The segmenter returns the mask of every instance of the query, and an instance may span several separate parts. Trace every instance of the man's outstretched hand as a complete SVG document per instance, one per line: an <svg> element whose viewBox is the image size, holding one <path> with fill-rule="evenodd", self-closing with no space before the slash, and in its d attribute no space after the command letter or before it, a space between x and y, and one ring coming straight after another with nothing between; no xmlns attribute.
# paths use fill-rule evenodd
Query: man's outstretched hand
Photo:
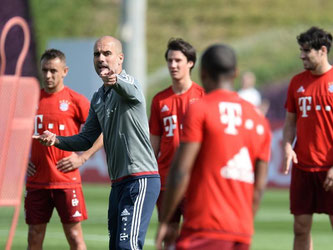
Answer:
<svg viewBox="0 0 333 250"><path fill-rule="evenodd" d="M59 144L59 140L56 138L56 134L53 133L47 130L46 130L40 135L33 135L32 138L35 139L39 140L40 143L46 146L51 146Z"/></svg>

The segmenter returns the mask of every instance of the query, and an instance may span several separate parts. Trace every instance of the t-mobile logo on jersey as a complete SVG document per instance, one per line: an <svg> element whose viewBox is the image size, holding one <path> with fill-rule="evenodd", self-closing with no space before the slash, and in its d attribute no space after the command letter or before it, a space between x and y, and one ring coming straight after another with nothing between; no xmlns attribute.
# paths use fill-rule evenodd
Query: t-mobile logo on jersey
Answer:
<svg viewBox="0 0 333 250"><path fill-rule="evenodd" d="M302 117L308 117L307 112L311 110L311 105L310 107L312 100L311 96L307 96L305 97L299 97L298 102L298 103L300 107L300 111L302 111Z"/></svg>
<svg viewBox="0 0 333 250"><path fill-rule="evenodd" d="M170 137L174 135L174 132L173 132L176 128L177 120L177 116L175 115L170 115L172 116L168 116L163 118L163 122L165 127L165 131L167 132L166 137Z"/></svg>
<svg viewBox="0 0 333 250"><path fill-rule="evenodd" d="M38 131L37 130L41 128L42 128L42 124L40 123L38 123L38 119L41 121L39 122L43 122L43 115L37 115L35 116L34 125L34 133L35 135L39 135Z"/></svg>
<svg viewBox="0 0 333 250"><path fill-rule="evenodd" d="M51 130L55 128L55 124L53 123L48 123L45 125L44 126L46 127L43 127L43 115L41 114L35 116L34 125L34 134L39 136L38 129L44 129ZM61 130L65 130L65 125L60 123L58 129Z"/></svg>
<svg viewBox="0 0 333 250"><path fill-rule="evenodd" d="M242 109L241 105L237 103L226 102L223 102L219 103L219 109L221 116L220 115L220 120L222 124L227 124L227 128L224 130L226 134L229 134L234 135L238 134L238 129L237 131L236 126L240 126L242 122L242 118L241 117L242 113Z"/></svg>

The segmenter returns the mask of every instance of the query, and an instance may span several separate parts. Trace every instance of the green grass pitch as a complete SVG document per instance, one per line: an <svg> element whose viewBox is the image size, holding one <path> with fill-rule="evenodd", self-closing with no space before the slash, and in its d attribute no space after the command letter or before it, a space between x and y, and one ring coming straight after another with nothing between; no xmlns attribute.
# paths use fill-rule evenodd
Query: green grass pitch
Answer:
<svg viewBox="0 0 333 250"><path fill-rule="evenodd" d="M268 189L264 195L261 207L255 221L255 233L251 250L285 250L292 249L292 242L293 238L292 231L292 217L289 212L288 190L282 189ZM89 219L82 223L86 243L88 249L108 249L107 222L107 215L108 197L110 189L109 185L100 185L84 184L83 187L87 203ZM328 217L324 215L315 215L312 231L313 233L314 249L319 250L326 250L333 249L333 236ZM68 249L68 245L56 212L56 210L48 226L44 243L44 249L49 250ZM24 222L23 204L12 247L12 250L17 250L26 249L27 243L27 226ZM4 249L13 209L0 207L0 249ZM145 250L155 249L154 244L154 239L158 223L155 210L152 218L146 238Z"/></svg>

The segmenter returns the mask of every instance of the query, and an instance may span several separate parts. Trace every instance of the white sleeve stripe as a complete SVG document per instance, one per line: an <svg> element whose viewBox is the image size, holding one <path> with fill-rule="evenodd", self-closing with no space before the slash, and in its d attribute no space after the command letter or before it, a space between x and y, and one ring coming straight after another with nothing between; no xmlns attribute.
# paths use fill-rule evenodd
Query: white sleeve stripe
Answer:
<svg viewBox="0 0 333 250"><path fill-rule="evenodd" d="M119 75L120 80L122 80L128 82L130 84L134 84L134 78L132 76L128 75Z"/></svg>

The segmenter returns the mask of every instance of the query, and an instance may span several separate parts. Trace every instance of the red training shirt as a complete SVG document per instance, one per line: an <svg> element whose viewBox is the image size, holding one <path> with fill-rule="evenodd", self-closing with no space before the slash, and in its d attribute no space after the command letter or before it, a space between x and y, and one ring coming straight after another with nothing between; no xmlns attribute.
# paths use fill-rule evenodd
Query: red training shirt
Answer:
<svg viewBox="0 0 333 250"><path fill-rule="evenodd" d="M165 190L166 180L172 160L180 142L180 136L182 132L183 122L185 113L190 105L200 99L204 96L204 92L203 88L194 82L192 82L192 86L184 93L180 94L175 94L171 86L156 94L152 101L150 118L149 122L150 132L152 135L161 136L160 147L157 161L158 163L159 172L161 179L161 189Z"/></svg>
<svg viewBox="0 0 333 250"><path fill-rule="evenodd" d="M42 134L46 130L61 136L70 136L78 133L82 124L84 123L88 115L90 104L86 97L66 87L57 93L49 94L42 89L41 92L38 110L35 119L35 129L34 133ZM61 150L53 146L49 147L44 146L37 140L33 140L30 160L35 166L37 171L34 176L28 177L26 186L31 188L54 189L73 188L81 185L81 177L78 169L65 173L61 172L56 168L56 164L59 160L72 154L72 152Z"/></svg>
<svg viewBox="0 0 333 250"><path fill-rule="evenodd" d="M268 163L270 155L270 148L271 134L269 125L265 117L253 105L239 97L237 93L225 90L215 90L190 107L185 120L183 135L181 139L181 143L201 143L201 147L192 169L189 186L186 193L184 221L180 238L186 241L187 237L199 237L242 242L250 245L253 230L253 213L252 209L253 199L255 162L258 158Z"/></svg>
<svg viewBox="0 0 333 250"><path fill-rule="evenodd" d="M333 68L321 75L314 75L309 71L305 71L293 77L290 83L286 102L285 106L288 112L296 114L296 134L297 138L294 150L296 152L299 164L293 164L299 168L304 170L313 172L318 171L325 171L333 165L333 155L331 151L333 146Z"/></svg>

